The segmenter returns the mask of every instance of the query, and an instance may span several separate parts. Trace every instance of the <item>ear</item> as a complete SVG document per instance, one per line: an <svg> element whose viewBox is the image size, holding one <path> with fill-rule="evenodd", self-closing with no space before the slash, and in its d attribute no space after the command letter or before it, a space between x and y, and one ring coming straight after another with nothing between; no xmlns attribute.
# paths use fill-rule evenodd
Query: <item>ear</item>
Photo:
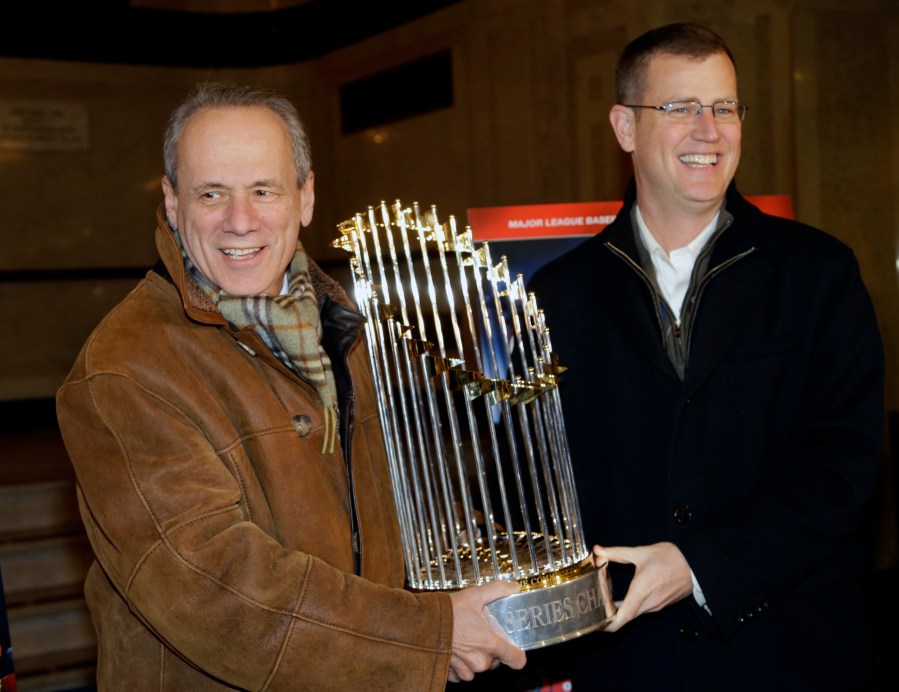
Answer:
<svg viewBox="0 0 899 692"><path fill-rule="evenodd" d="M633 110L617 103L611 109L609 115L610 121L614 132L620 146L625 152L630 153L634 151L635 147L635 135L634 131L635 127L635 114Z"/></svg>
<svg viewBox="0 0 899 692"><path fill-rule="evenodd" d="M311 223L313 212L315 196L314 193L314 173L309 170L306 181L300 191L302 208L301 215L301 226L305 227Z"/></svg>
<svg viewBox="0 0 899 692"><path fill-rule="evenodd" d="M166 217L170 227L176 229L177 210L178 206L178 198L173 186L167 176L163 176L162 183L166 213Z"/></svg>

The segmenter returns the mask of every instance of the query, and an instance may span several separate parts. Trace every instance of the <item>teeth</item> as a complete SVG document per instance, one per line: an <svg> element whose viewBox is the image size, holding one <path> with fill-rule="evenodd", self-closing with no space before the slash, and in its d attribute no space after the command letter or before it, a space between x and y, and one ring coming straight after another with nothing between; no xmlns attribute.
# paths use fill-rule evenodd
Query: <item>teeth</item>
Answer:
<svg viewBox="0 0 899 692"><path fill-rule="evenodd" d="M713 165L717 163L717 155L713 154L701 155L697 154L681 155L679 159L682 163L693 164L698 164Z"/></svg>
<svg viewBox="0 0 899 692"><path fill-rule="evenodd" d="M260 251L262 249L257 247L258 248L245 248L241 249L237 248L225 249L222 250L223 253L235 258L253 254Z"/></svg>

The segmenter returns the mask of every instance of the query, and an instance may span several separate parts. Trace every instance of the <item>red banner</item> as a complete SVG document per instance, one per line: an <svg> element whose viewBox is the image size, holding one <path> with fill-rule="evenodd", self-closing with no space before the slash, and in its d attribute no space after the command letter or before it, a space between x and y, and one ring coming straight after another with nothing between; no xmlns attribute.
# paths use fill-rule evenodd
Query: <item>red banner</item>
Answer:
<svg viewBox="0 0 899 692"><path fill-rule="evenodd" d="M594 235L604 229L615 217L622 207L622 201L570 203L473 208L467 210L468 224L471 228L475 241L538 239ZM769 214L793 218L792 199L787 195L748 196L750 201Z"/></svg>

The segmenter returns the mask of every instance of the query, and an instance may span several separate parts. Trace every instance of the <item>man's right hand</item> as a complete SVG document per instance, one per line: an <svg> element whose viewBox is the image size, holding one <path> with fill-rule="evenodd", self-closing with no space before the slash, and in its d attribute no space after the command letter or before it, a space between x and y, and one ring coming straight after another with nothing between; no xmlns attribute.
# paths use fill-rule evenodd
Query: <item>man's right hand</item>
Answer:
<svg viewBox="0 0 899 692"><path fill-rule="evenodd" d="M526 653L514 644L497 628L490 624L484 615L485 606L493 600L520 592L518 582L494 581L480 586L467 588L451 593L454 618L451 662L448 677L449 682L471 681L477 673L505 664L514 669L521 669L526 663Z"/></svg>
<svg viewBox="0 0 899 692"><path fill-rule="evenodd" d="M593 553L597 567L607 562L635 565L635 573L624 599L619 605L614 619L604 628L604 632L615 632L632 620L645 613L657 611L690 595L693 589L690 567L678 547L668 541L650 545L635 547L608 547L594 546Z"/></svg>

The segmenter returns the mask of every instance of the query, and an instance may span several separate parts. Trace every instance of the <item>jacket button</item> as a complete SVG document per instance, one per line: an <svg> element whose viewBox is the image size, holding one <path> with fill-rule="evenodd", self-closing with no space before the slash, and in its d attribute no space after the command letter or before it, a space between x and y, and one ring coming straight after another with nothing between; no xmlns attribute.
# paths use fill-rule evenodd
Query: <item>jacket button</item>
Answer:
<svg viewBox="0 0 899 692"><path fill-rule="evenodd" d="M292 424L298 436L303 437L307 436L310 432L312 428L312 422L309 416L304 414L300 414L292 417Z"/></svg>
<svg viewBox="0 0 899 692"><path fill-rule="evenodd" d="M676 507L673 512L673 517L678 524L686 524L690 522L692 518L692 513L690 507L686 505Z"/></svg>

